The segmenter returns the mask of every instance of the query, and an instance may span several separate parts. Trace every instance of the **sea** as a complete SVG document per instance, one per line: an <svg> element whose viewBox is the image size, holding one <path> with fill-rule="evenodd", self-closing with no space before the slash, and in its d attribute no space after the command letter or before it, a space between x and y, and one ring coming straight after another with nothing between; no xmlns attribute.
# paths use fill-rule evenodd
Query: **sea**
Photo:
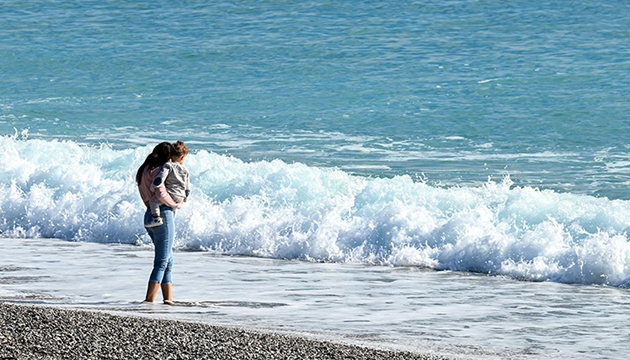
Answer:
<svg viewBox="0 0 630 360"><path fill-rule="evenodd" d="M630 2L528 0L516 2L472 0L414 1L283 1L116 1L2 0L0 12L0 301L93 310L248 328L368 346L450 356L459 359L630 359L628 318L630 302ZM176 306L142 303L154 251L141 219L145 210L133 179L138 167L158 142L183 140L192 150L184 164L191 172L192 194L176 217L174 281Z"/></svg>

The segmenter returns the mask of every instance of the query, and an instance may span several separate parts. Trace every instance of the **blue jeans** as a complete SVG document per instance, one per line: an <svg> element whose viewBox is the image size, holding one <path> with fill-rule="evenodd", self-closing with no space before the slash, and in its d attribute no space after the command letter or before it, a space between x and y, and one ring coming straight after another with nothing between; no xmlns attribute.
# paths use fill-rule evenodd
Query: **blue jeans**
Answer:
<svg viewBox="0 0 630 360"><path fill-rule="evenodd" d="M160 213L163 219L163 224L159 226L151 228L145 228L153 242L155 249L153 269L151 273L149 281L155 283L168 284L172 283L171 277L171 273L173 262L173 253L172 249L174 241L175 228L174 225L173 210L169 207L165 205L160 205ZM148 208L144 216L145 223L152 219L152 214Z"/></svg>

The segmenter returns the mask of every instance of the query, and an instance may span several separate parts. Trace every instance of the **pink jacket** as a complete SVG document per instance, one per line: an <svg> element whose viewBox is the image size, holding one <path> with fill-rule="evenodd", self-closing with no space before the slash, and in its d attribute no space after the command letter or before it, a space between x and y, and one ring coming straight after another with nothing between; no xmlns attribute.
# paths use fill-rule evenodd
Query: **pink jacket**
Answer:
<svg viewBox="0 0 630 360"><path fill-rule="evenodd" d="M158 201L170 207L174 210L179 209L182 205L182 203L176 203L168 193L165 188L163 184L155 188L155 192L151 191L151 185L155 176L161 171L161 167L150 170L146 167L142 175L141 182L138 186L139 191L142 199L145 205L148 206L150 198L155 195Z"/></svg>

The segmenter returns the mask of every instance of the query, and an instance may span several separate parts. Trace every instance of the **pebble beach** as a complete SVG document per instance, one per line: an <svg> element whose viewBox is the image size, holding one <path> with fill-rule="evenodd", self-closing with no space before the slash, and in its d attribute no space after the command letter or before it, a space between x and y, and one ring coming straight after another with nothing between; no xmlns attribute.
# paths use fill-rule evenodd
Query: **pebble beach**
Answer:
<svg viewBox="0 0 630 360"><path fill-rule="evenodd" d="M6 360L39 359L246 359L336 359L444 360L448 358L435 355L426 355L369 348L270 333L257 332L234 328L213 326L198 323L120 316L97 312L61 309L48 307L16 305L0 303L0 359Z"/></svg>

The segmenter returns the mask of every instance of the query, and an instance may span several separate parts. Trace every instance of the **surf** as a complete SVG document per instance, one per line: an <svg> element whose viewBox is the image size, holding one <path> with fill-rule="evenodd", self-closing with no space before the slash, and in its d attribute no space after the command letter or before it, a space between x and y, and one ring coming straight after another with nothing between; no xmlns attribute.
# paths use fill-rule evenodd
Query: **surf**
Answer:
<svg viewBox="0 0 630 360"><path fill-rule="evenodd" d="M189 155L186 161L194 188L189 201L176 217L176 249L213 252L218 254L339 263L355 263L379 266L412 266L440 270L476 272L527 280L626 287L630 276L630 248L627 231L630 226L630 202L515 185L508 176L477 186L440 186L406 175L384 178L355 176L335 168L322 168L280 161L245 161L229 156L202 150ZM42 237L73 241L149 245L150 241L142 225L143 206L134 183L135 170L152 149L148 146L116 150L106 145L90 146L71 141L25 139L18 136L0 137L0 150L5 154L0 161L0 230L3 237L36 238Z"/></svg>

